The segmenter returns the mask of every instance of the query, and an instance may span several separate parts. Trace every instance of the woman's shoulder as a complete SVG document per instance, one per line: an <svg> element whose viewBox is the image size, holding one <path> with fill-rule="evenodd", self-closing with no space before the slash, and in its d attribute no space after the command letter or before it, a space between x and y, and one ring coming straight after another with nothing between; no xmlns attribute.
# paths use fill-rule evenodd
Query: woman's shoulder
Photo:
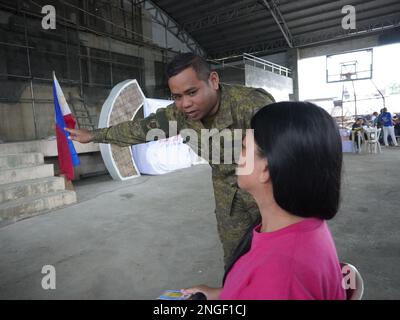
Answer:
<svg viewBox="0 0 400 320"><path fill-rule="evenodd" d="M337 256L336 249L331 233L328 226L325 221L318 219L307 219L307 221L292 227L292 231L288 229L286 234L281 237L275 239L273 246L267 241L264 245L266 253L264 257L265 261L261 260L262 263L267 264L270 259L276 264L289 265L302 269L313 269L315 265L318 268L318 261L334 260Z"/></svg>

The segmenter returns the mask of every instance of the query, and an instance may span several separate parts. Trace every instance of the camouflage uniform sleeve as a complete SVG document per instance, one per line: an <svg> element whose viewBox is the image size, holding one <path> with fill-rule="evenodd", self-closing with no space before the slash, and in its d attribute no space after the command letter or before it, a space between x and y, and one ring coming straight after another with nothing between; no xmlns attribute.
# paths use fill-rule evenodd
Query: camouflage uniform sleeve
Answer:
<svg viewBox="0 0 400 320"><path fill-rule="evenodd" d="M261 88L257 88L247 92L242 98L239 104L239 111L241 108L241 114L242 128L246 129L250 127L250 122L252 117L263 107L267 105L275 102L275 100L271 94Z"/></svg>
<svg viewBox="0 0 400 320"><path fill-rule="evenodd" d="M267 105L275 102L275 100L273 96L265 90L261 88L258 88L253 91L252 98L254 107L250 116L250 117L249 121L253 115L259 110L263 107Z"/></svg>
<svg viewBox="0 0 400 320"><path fill-rule="evenodd" d="M123 147L146 142L146 136L151 129L161 129L164 133L166 138L170 136L169 129L169 121L176 121L177 125L177 131L179 132L183 124L183 116L177 109L174 104L172 104L165 108L161 108L144 119L139 119L123 122L116 125L105 128L98 129L91 131L94 137L93 141L100 143L112 143Z"/></svg>

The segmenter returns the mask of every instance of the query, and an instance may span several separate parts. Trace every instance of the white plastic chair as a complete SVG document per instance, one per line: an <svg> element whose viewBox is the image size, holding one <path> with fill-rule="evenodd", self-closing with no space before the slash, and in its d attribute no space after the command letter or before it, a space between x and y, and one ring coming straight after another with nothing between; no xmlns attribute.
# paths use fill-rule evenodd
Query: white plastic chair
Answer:
<svg viewBox="0 0 400 320"><path fill-rule="evenodd" d="M364 140L363 131L361 130L352 130L351 133L351 139L353 143L353 152L356 153L361 153L362 149L362 144ZM359 134L356 134L357 133Z"/></svg>
<svg viewBox="0 0 400 320"><path fill-rule="evenodd" d="M375 128L369 131L365 131L367 134L367 138L365 142L366 147L366 151L370 153L377 153L377 149L381 154L381 147L379 142L379 138L381 133L382 128L376 129L378 128Z"/></svg>
<svg viewBox="0 0 400 320"><path fill-rule="evenodd" d="M346 279L344 278L342 282L343 287L346 289L346 296L347 300L361 300L364 292L364 282L359 272L356 267L350 264L345 262L341 262L340 264L342 271L342 273L344 277L348 277L350 278L350 284L345 281Z"/></svg>

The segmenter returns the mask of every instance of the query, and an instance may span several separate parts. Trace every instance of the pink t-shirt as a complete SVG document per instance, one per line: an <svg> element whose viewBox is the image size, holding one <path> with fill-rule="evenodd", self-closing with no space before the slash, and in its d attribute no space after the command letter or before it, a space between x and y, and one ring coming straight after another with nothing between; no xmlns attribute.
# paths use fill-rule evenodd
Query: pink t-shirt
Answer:
<svg viewBox="0 0 400 320"><path fill-rule="evenodd" d="M253 230L253 237L250 251L241 257L235 264L227 276L220 298L224 300L268 300L276 299L285 300L306 299L329 300L336 299L345 300L345 291L342 286L342 274L333 239L325 221L314 218L308 218L304 220L273 232L259 232L260 225Z"/></svg>

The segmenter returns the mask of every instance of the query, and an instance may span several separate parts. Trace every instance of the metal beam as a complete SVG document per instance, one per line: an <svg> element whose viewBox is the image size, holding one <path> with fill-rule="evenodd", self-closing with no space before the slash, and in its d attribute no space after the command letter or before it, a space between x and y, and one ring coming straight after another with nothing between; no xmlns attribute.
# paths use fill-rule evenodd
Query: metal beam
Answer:
<svg viewBox="0 0 400 320"><path fill-rule="evenodd" d="M230 0L206 1L205 0L179 1L175 0L169 3L164 0L159 1L154 1L159 7L163 9L172 16L173 16L175 20L182 24L187 20L191 19L193 16L197 17L206 15L212 12L217 11L222 8L226 8L232 5L234 1ZM254 0L240 0L240 2L249 1L256 1Z"/></svg>
<svg viewBox="0 0 400 320"><path fill-rule="evenodd" d="M294 37L293 41L294 47L303 47L348 39L356 37L365 36L375 33L381 33L385 31L400 27L400 17L399 13L396 13L392 16L383 18L379 21L375 21L371 22L371 18L364 22L360 21L357 22L357 30L351 31L340 30L336 27L322 32L316 32L302 36ZM271 41L245 46L236 47L229 46L221 47L209 52L211 58L215 59L228 57L245 53L261 53L265 54L278 51L287 50L288 48L286 41L277 39Z"/></svg>
<svg viewBox="0 0 400 320"><path fill-rule="evenodd" d="M177 21L181 21L181 24L187 32L201 34L197 32L204 29L221 25L240 19L240 24L243 25L265 20L265 6L258 0L245 3L241 2L240 4L232 5L224 5L223 3L218 6L224 9L215 10L211 3L204 2L196 6L196 13L195 13L185 6L185 10L179 8L175 6L166 5L164 0L161 4L173 11L174 16ZM292 9L292 7L297 3L291 3L290 6L286 6L285 12L285 16L292 13L297 14L307 9L315 9L315 3L311 4L305 4L301 3L300 10L297 6ZM324 4L332 5L332 0L320 0L318 7ZM200 16L199 12L206 11L211 13L189 20L188 17L195 16ZM181 2L186 4L191 2ZM366 0L358 0L362 2ZM194 5L190 4L191 8ZM275 26L277 24L273 22Z"/></svg>
<svg viewBox="0 0 400 320"><path fill-rule="evenodd" d="M204 44L204 48L208 47L209 40L216 41L219 39L223 39L226 41L232 42L234 37L238 37L247 35L247 39L257 36L261 35L265 37L269 36L270 33L278 33L283 39L281 32L274 21L270 21L265 19L265 13L262 19L247 20L239 23L230 24L225 26L215 26L212 32L199 31L193 33L196 37L197 41Z"/></svg>
<svg viewBox="0 0 400 320"><path fill-rule="evenodd" d="M211 27L236 20L244 17L253 15L260 11L260 6L258 2L253 3L237 5L233 7L225 8L223 9L203 17L183 23L183 28L189 32L194 32L203 29Z"/></svg>
<svg viewBox="0 0 400 320"><path fill-rule="evenodd" d="M366 36L372 33L383 32L395 28L400 27L400 13L393 14L394 15L378 20L367 19L364 21L357 20L357 30L347 30L339 29L336 27L329 30L325 30L322 32L309 32L302 36L295 37L294 41L295 47L301 47L323 43L328 42L342 40L352 38L360 36Z"/></svg>
<svg viewBox="0 0 400 320"><path fill-rule="evenodd" d="M286 41L281 37L281 33L277 37L268 39L268 40L263 39L256 41L250 39L246 42L242 41L235 44L228 44L226 43L219 46L214 46L212 51L210 47L210 54L215 53L234 50L234 51L239 50L242 48L252 48L256 47L263 46L274 48L277 46L275 45L283 46L288 49ZM249 53L249 52L244 51L240 52L237 54Z"/></svg>
<svg viewBox="0 0 400 320"><path fill-rule="evenodd" d="M262 52L262 53L269 52L274 52L281 51L289 49L288 48L286 40L282 39L276 39L276 40L248 45L246 46L241 46L236 48L232 48L226 47L214 52L209 52L210 58L217 59L224 58L228 58L233 56L242 55L243 53L247 53L256 54Z"/></svg>
<svg viewBox="0 0 400 320"><path fill-rule="evenodd" d="M287 43L290 48L293 48L293 41L292 36L288 27L281 13L274 0L263 0L263 2L270 12L281 31Z"/></svg>
<svg viewBox="0 0 400 320"><path fill-rule="evenodd" d="M329 20L335 22L338 27L341 27L341 21L345 14L342 14L340 9L331 9L317 14L303 15L300 13L290 15L285 13L285 16L291 29L293 36L297 33L299 28L305 28L312 25L317 27L321 24ZM362 19L368 18L375 20L400 11L400 3L398 0L388 1L387 5L383 6L381 2L374 3L366 2L357 6L356 9L356 14L357 22ZM322 25L321 29L325 28Z"/></svg>
<svg viewBox="0 0 400 320"><path fill-rule="evenodd" d="M165 28L169 32L177 38L189 48L193 52L201 56L205 57L206 53L204 49L185 31L183 27L182 27L165 12L157 6L150 0L144 0L144 8L151 14L153 21L159 24Z"/></svg>
<svg viewBox="0 0 400 320"><path fill-rule="evenodd" d="M234 36L229 36L229 41L220 38L216 39L211 38L202 40L202 42L208 44L204 47L208 51L216 51L222 47L227 47L227 46L232 48L237 47L242 47L247 45L251 45L253 43L258 43L262 42L265 43L269 41L273 41L276 39L280 39L284 40L279 30L272 32L268 32L268 35L256 34L253 36L249 36L251 29L248 34L247 30L244 34L236 33L235 32Z"/></svg>

